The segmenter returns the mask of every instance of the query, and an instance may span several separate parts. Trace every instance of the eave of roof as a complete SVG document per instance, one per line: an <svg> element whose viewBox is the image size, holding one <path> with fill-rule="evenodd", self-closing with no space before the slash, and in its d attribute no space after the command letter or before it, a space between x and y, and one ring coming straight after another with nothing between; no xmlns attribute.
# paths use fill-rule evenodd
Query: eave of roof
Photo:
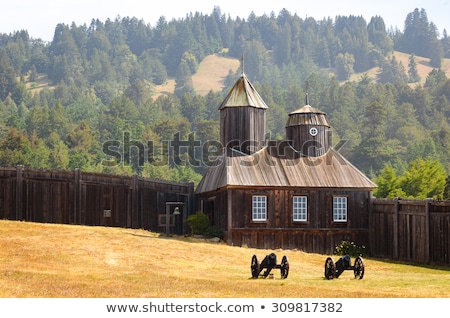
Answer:
<svg viewBox="0 0 450 318"><path fill-rule="evenodd" d="M308 104L290 113L289 114L289 115L296 114L312 113L317 114L321 114L326 115L326 113L322 111L321 111L314 107Z"/></svg>
<svg viewBox="0 0 450 318"><path fill-rule="evenodd" d="M319 157L309 157L285 158L271 154L268 146L254 154L246 156L226 156L220 157L217 165L209 169L196 189L196 193L210 192L228 186L257 187L293 187L316 188L339 188L372 190L378 187L373 182L347 160L338 152L331 148L327 153Z"/></svg>

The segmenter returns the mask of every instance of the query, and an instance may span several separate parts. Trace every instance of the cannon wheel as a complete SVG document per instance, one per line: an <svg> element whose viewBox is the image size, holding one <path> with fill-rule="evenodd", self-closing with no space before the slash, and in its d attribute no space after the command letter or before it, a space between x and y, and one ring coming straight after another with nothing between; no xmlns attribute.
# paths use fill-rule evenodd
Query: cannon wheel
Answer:
<svg viewBox="0 0 450 318"><path fill-rule="evenodd" d="M329 256L326 260L325 265L325 274L324 272L325 278L329 280L334 278L336 273L336 266L334 260L330 257Z"/></svg>
<svg viewBox="0 0 450 318"><path fill-rule="evenodd" d="M362 258L363 257L358 256L355 260L354 265L354 274L355 278L357 278L362 279L364 275L364 262Z"/></svg>
<svg viewBox="0 0 450 318"><path fill-rule="evenodd" d="M287 256L283 256L280 268L281 274L281 278L284 279L288 277L289 269L289 262Z"/></svg>
<svg viewBox="0 0 450 318"><path fill-rule="evenodd" d="M251 268L252 278L258 278L260 271L260 265L256 255L253 255L251 262Z"/></svg>

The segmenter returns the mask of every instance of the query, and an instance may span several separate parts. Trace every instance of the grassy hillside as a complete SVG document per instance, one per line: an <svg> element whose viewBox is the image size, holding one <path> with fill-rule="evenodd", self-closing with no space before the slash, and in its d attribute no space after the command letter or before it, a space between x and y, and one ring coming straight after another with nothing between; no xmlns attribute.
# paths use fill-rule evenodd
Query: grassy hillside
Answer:
<svg viewBox="0 0 450 318"><path fill-rule="evenodd" d="M411 83L410 86L414 86L418 84L424 84L428 75L433 69L429 62L429 58L427 58L416 56L415 58L417 65L417 69L418 73L422 80L418 83ZM408 67L409 59L410 54L395 51L392 55L395 56L396 60L402 63L404 67L406 72L408 71ZM447 77L450 77L450 59L443 59L441 69L443 71L446 73ZM374 79L376 79L379 71L378 67L373 68L366 72L368 75ZM351 76L350 81L358 81L362 73L356 73Z"/></svg>
<svg viewBox="0 0 450 318"><path fill-rule="evenodd" d="M216 91L221 91L223 87L223 82L224 78L228 75L229 71L234 72L239 68L240 64L239 60L221 56L219 55L209 55L200 63L199 68L197 72L192 78L193 84L195 89L198 94L205 95L211 90Z"/></svg>
<svg viewBox="0 0 450 318"><path fill-rule="evenodd" d="M193 75L192 80L196 93L205 96L210 90L215 91L221 91L224 85L223 82L230 70L234 73L240 65L239 60L226 57L216 54L207 56L199 65L199 68L196 74ZM175 88L175 79L169 79L165 84L156 86L154 98L162 94L173 93Z"/></svg>
<svg viewBox="0 0 450 318"><path fill-rule="evenodd" d="M207 56L200 64L197 73L193 75L192 79L194 87L197 93L201 95L206 95L210 90L215 91L220 91L223 87L223 81L230 71L234 72L240 67L240 60L222 56L217 54ZM427 76L433 69L430 64L428 58L416 57L418 72L421 79L420 83L423 84ZM173 93L175 88L175 79L169 79L165 84L155 86L155 98L163 94ZM29 82L27 87L34 89L41 89L45 87L51 88L46 77L42 75L33 88ZM402 62L407 71L409 54L398 52L393 53L397 60ZM444 59L441 68L450 78L450 59ZM376 80L378 68L374 68L365 72ZM358 81L362 73L356 73L351 76L350 81Z"/></svg>
<svg viewBox="0 0 450 318"><path fill-rule="evenodd" d="M365 259L365 277L361 280L354 279L352 271L345 271L338 279L326 280L323 272L326 255L310 254L293 250L260 250L243 247L234 247L219 243L213 243L191 238L162 236L142 230L115 228L33 223L0 220L0 297L114 297L131 297L240 298L244 297L265 298L291 298L344 297L348 298L367 297L377 298L422 297L450 297L450 269L422 267ZM251 279L251 257L256 254L260 261L271 252L275 252L279 263L285 254L289 259L290 269L288 279L280 279L280 270L273 270L274 279Z"/></svg>
<svg viewBox="0 0 450 318"><path fill-rule="evenodd" d="M211 90L216 91L220 91L223 87L223 80L228 74L229 70L235 72L238 68L240 64L239 60L225 57L215 54L207 56L200 64L198 72L192 77L194 88L198 94L205 95ZM421 79L420 84L424 83L428 74L433 70L428 58L420 57L416 56L416 60L418 72ZM165 84L154 87L156 92L155 97L161 94L173 93L175 86L175 81L172 79ZM393 54L400 63L401 61L407 71L409 54L398 52L394 52ZM442 65L441 69L450 77L450 59L443 59ZM366 72L371 78L376 79L379 70L377 67L371 69ZM351 76L350 81L358 81L362 74L363 73L356 73ZM411 86L418 84L414 83Z"/></svg>

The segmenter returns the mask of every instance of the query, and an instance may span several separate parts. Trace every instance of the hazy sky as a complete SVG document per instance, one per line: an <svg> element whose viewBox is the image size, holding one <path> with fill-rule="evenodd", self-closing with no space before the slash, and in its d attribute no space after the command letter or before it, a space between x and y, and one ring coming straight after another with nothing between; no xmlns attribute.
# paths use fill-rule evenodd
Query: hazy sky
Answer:
<svg viewBox="0 0 450 318"><path fill-rule="evenodd" d="M223 14L246 19L252 11L258 16L264 14L269 14L273 11L276 15L285 7L291 14L295 13L301 17L312 17L318 20L329 17L334 19L338 15L353 15L362 16L369 22L370 18L377 15L383 17L387 27L393 26L403 31L405 17L416 8L425 9L429 20L435 23L440 33L445 29L450 33L450 0L256 0L215 0L211 1L205 0L161 0L156 2L148 0L54 0L16 0L0 5L0 33L9 33L24 29L28 31L31 37L51 41L57 23L84 25L89 25L92 19L98 19L103 22L108 18L113 20L117 17L135 17L142 20L154 27L158 19L163 15L167 20L183 18L190 13L200 12L206 14L211 14L215 5L219 6Z"/></svg>

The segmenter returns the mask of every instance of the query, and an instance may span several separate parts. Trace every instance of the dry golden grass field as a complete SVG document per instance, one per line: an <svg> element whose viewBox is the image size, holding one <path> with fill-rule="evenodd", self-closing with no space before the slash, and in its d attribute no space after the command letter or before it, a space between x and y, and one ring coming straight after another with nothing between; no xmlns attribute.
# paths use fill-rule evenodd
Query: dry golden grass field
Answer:
<svg viewBox="0 0 450 318"><path fill-rule="evenodd" d="M224 86L223 82L230 70L234 73L239 68L240 64L239 60L222 56L217 54L205 56L203 61L199 65L197 73L192 76L192 82L197 94L204 96L211 91L217 92L222 90ZM155 93L154 98L155 98L163 94L173 93L175 89L175 79L170 79L164 84L155 86Z"/></svg>
<svg viewBox="0 0 450 318"><path fill-rule="evenodd" d="M433 69L429 62L429 59L427 58L416 56L415 60L417 64L417 70L419 75L422 79L418 83L414 83L408 84L412 87L414 87L418 84L424 84L426 80L428 75ZM407 73L408 68L409 58L410 54L395 51L390 57L394 56L396 58L397 62L401 62ZM441 70L445 72L448 78L450 75L450 59L447 58L442 60ZM379 71L378 66L366 72L372 78L376 79ZM350 81L358 81L362 74L358 73L351 76Z"/></svg>
<svg viewBox="0 0 450 318"><path fill-rule="evenodd" d="M450 298L450 267L435 268L415 266L365 258L365 274L363 280L355 279L352 271L346 271L337 279L327 281L324 277L324 265L327 255L310 254L293 250L264 250L229 246L222 243L213 243L188 237L165 237L148 231L132 229L36 223L0 220L0 297L39 298L204 298L407 298ZM277 255L279 264L283 255L288 256L290 268L288 277L281 280L279 269L273 269L274 279L251 279L251 257L256 254L260 261L272 251ZM336 262L340 257L334 256Z"/></svg>
<svg viewBox="0 0 450 318"><path fill-rule="evenodd" d="M224 86L223 81L228 74L230 69L234 73L240 66L240 61L237 59L229 58L218 54L208 56L200 63L198 72L192 76L193 85L197 93L204 96L211 90L216 92L221 91ZM413 87L419 84L424 84L428 75L433 69L430 64L428 58L425 58L416 56L417 69L421 80L419 83L411 83L410 86ZM159 95L173 93L175 88L175 79L170 79L163 85L155 86L155 93L154 98L158 97ZM409 54L398 52L393 53L398 62L402 62L407 72L408 64ZM450 78L450 59L443 59L441 68ZM377 78L378 68L374 68L364 73L366 73L375 80ZM363 73L356 73L351 76L350 81L358 81Z"/></svg>

